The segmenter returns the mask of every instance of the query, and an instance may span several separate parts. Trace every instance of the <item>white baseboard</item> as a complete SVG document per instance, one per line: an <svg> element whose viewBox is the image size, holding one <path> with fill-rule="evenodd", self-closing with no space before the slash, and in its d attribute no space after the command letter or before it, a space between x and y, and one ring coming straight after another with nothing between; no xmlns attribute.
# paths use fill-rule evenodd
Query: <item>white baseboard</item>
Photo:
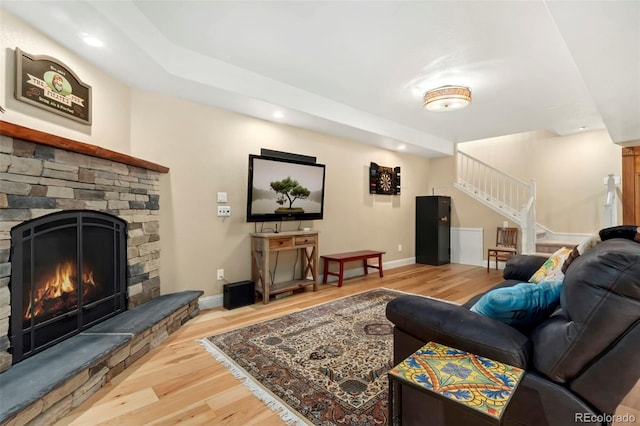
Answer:
<svg viewBox="0 0 640 426"><path fill-rule="evenodd" d="M499 261L498 264L498 268L499 270L503 270L504 269L506 265L506 261ZM490 269L495 270L495 260L492 260L490 264ZM478 266L482 266L486 267L487 266L486 261L483 264Z"/></svg>
<svg viewBox="0 0 640 426"><path fill-rule="evenodd" d="M199 298L198 301L199 309L204 310L211 309L223 306L223 294L217 294L219 295L208 296Z"/></svg>
<svg viewBox="0 0 640 426"><path fill-rule="evenodd" d="M207 296L199 298L198 302L200 310L204 310L211 309L223 306L223 294L217 294L219 295ZM409 258L401 259L385 262L383 262L383 271L389 269L415 264L415 257L411 257ZM352 278L354 277L363 276L364 272L364 268L362 267L345 270L344 273L344 279ZM328 283L336 282L338 278L334 276L328 276ZM479 262L474 266L482 266L486 267L486 262ZM318 282L322 284L323 274L318 275ZM377 274L377 269L370 269L369 274ZM499 265L500 269L504 268L504 262L500 262Z"/></svg>
<svg viewBox="0 0 640 426"><path fill-rule="evenodd" d="M401 259L393 261L385 262L383 262L383 268L385 269L389 269L398 267L403 266L415 264L415 257L411 257L409 258Z"/></svg>
<svg viewBox="0 0 640 426"><path fill-rule="evenodd" d="M452 259L451 263L468 265L475 266L486 267L486 260L470 261L463 261L465 262L459 261L457 262ZM501 265L504 266L504 265L505 264ZM499 265L500 267L500 262Z"/></svg>

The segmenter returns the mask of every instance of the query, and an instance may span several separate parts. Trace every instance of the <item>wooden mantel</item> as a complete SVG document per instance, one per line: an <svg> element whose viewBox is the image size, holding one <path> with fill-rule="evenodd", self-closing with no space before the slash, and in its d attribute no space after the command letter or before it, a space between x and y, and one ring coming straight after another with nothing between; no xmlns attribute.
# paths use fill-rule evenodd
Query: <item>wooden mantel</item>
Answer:
<svg viewBox="0 0 640 426"><path fill-rule="evenodd" d="M113 151L90 144L73 140L32 129L15 124L0 120L0 134L6 136L70 151L113 161L162 173L169 173L169 168L158 164L124 154Z"/></svg>

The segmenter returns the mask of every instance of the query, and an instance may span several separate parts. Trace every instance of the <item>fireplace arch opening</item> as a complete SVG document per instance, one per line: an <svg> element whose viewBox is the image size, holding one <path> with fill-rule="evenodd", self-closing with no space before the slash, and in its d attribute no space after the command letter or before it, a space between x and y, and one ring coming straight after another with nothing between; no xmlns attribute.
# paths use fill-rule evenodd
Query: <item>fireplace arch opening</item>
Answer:
<svg viewBox="0 0 640 426"><path fill-rule="evenodd" d="M10 284L11 304L10 334L12 350L12 364L16 363L126 310L127 306L127 222L117 217L103 212L80 210L54 213L19 224L11 229L11 262L12 268Z"/></svg>

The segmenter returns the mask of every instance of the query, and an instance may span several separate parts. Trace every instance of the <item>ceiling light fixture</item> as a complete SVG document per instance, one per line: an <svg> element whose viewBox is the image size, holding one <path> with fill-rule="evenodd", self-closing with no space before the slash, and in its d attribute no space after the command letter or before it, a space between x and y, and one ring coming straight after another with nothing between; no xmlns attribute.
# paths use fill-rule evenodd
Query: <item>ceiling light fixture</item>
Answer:
<svg viewBox="0 0 640 426"><path fill-rule="evenodd" d="M448 111L457 110L465 107L471 103L471 91L468 87L460 86L443 86L441 87L427 91L424 95L424 102L423 106L428 110L433 111Z"/></svg>
<svg viewBox="0 0 640 426"><path fill-rule="evenodd" d="M284 117L284 113L281 111L274 111L272 115L275 118L279 119Z"/></svg>

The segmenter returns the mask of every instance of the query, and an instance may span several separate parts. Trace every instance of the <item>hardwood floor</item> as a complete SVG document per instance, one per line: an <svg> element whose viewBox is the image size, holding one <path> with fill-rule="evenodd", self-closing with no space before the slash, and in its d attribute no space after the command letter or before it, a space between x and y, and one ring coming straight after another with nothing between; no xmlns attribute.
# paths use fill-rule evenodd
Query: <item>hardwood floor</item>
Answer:
<svg viewBox="0 0 640 426"><path fill-rule="evenodd" d="M455 302L464 302L471 296L484 291L501 280L501 271L486 272L486 268L455 264L441 266L413 265L387 270L383 279L376 274L345 280L343 288L322 284L316 293L309 289L290 297L270 302L267 306L261 303L228 311L222 308L203 311L172 335L160 346L143 357L56 424L61 425L171 425L179 423L194 425L282 425L280 418L255 397L215 359L197 343L196 339L209 336L269 319L374 288L383 287L440 298Z"/></svg>

